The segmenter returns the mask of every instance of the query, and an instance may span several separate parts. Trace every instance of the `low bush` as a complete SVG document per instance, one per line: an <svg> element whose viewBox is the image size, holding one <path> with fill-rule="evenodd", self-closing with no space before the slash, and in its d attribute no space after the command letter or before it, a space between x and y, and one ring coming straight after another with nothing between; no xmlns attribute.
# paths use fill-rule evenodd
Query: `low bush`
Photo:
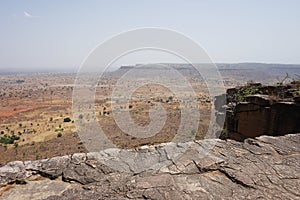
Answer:
<svg viewBox="0 0 300 200"><path fill-rule="evenodd" d="M68 116L67 118L64 118L63 122L71 122L71 120Z"/></svg>
<svg viewBox="0 0 300 200"><path fill-rule="evenodd" d="M13 144L15 140L19 140L21 138L19 136L13 135L9 137L10 136L5 135L5 136L0 138L0 143L5 144Z"/></svg>

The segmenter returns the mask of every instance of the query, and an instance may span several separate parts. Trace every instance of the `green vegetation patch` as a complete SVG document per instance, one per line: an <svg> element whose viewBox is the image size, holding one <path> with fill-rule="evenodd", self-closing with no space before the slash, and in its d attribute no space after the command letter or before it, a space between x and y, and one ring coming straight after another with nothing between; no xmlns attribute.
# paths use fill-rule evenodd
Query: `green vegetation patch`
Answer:
<svg viewBox="0 0 300 200"><path fill-rule="evenodd" d="M6 135L0 138L0 143L5 144L13 144L15 140L19 140L20 138L20 137L16 135L8 136Z"/></svg>
<svg viewBox="0 0 300 200"><path fill-rule="evenodd" d="M234 94L234 98L238 101L243 102L241 101L245 101L246 97L250 95L261 94L262 94L262 91L258 88L244 88L240 89L237 93Z"/></svg>

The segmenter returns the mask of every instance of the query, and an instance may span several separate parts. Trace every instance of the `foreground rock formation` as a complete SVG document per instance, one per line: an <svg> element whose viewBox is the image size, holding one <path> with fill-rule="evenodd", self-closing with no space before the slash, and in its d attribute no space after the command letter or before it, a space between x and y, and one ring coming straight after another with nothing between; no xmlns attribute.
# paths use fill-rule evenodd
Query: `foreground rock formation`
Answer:
<svg viewBox="0 0 300 200"><path fill-rule="evenodd" d="M136 157L131 157L128 150L110 149L103 152L73 155L53 158L48 160L22 162L18 161L10 163L0 169L0 199L10 200L25 199L45 199L49 200L62 199L300 199L300 134L295 134L278 137L264 136L253 139L246 139L243 143L230 140L211 139L180 144L169 143L158 146L145 146L136 151ZM212 149L207 153L203 155L204 150L211 145ZM113 167L114 161L118 166ZM142 151L146 154L138 154Z"/></svg>

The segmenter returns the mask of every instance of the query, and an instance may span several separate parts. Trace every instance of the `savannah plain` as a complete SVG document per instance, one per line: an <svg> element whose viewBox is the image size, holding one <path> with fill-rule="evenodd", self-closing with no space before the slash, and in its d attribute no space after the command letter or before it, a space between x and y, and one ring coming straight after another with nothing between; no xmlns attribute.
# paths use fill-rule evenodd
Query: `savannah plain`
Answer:
<svg viewBox="0 0 300 200"><path fill-rule="evenodd" d="M0 77L0 150L1 154L0 159L0 166L15 160L27 160L44 159L56 156L60 156L80 152L87 152L83 142L77 134L76 121L73 117L72 108L72 98L74 83L76 77L76 73L12 73L8 74L2 73ZM117 125L111 113L111 103L110 96L116 82L123 73L122 68L114 72L109 72L98 84L96 91L96 97L94 107L99 124L109 139L117 146L121 148L133 148L143 145L154 144L171 141L176 133L180 120L180 102L178 102L176 96L166 88L156 85L147 85L136 90L129 105L120 106L120 109L128 109L132 118L137 125L144 126L150 123L149 112L149 108L156 104L161 104L167 110L167 119L164 126L159 133L152 137L146 138L136 138L123 132ZM260 70L241 67L229 68L225 64L220 71L223 77L223 81L226 88L242 85L251 80L274 84L281 78L285 76L285 72L279 70L272 70L274 74L264 73ZM200 112L199 127L197 131L192 131L188 134L194 135L196 140L204 137L210 121L211 109L213 100L209 96L208 91L204 82L200 80L194 82L193 85L197 95L197 102ZM180 69L181 73L191 82L195 79L194 71L190 70ZM134 98L145 94L151 94L151 92L156 94L154 98L146 99ZM300 68L292 68L289 73L294 74L300 71Z"/></svg>

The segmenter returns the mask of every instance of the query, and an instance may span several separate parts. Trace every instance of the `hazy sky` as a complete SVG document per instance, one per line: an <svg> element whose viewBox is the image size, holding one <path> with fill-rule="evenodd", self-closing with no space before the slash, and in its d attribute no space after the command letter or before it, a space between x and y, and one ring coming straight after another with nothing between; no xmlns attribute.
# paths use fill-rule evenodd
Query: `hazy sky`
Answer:
<svg viewBox="0 0 300 200"><path fill-rule="evenodd" d="M296 0L227 0L211 1L192 0L180 1L173 0L167 1L143 0L95 1L84 0L78 1L73 0L65 1L61 0L25 1L1 0L0 5L0 69L14 68L19 69L30 69L34 68L51 69L70 69L78 67L82 61L93 48L107 38L120 32L141 27L158 27L176 30L192 38L204 47L214 62L257 62L280 63L300 63L300 1Z"/></svg>

